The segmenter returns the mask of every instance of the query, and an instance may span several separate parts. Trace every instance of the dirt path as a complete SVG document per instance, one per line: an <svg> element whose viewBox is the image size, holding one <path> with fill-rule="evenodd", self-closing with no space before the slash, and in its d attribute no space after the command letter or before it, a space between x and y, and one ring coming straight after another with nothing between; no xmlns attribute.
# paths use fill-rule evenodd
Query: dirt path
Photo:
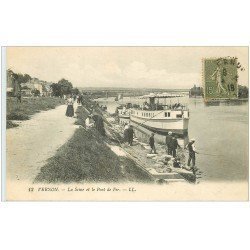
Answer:
<svg viewBox="0 0 250 250"><path fill-rule="evenodd" d="M7 179L12 180L33 181L36 176L39 172L41 167L45 164L47 159L51 157L55 154L57 149L69 140L78 126L74 126L75 118L70 118L65 116L66 109L66 105L61 105L55 109L47 111L43 111L35 115L29 120L22 122L19 127L8 129L6 133L7 146L7 157L6 155L7 163ZM74 105L75 109L76 111L76 105Z"/></svg>

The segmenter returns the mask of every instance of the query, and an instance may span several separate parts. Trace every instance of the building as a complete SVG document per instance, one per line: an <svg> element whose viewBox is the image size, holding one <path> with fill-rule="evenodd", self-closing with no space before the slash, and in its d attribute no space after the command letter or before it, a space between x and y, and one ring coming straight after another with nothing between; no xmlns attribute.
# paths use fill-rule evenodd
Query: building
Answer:
<svg viewBox="0 0 250 250"><path fill-rule="evenodd" d="M48 83L49 82L45 82L43 85L43 95L46 96L52 96L52 87L51 89L52 82Z"/></svg>
<svg viewBox="0 0 250 250"><path fill-rule="evenodd" d="M190 89L189 93L189 97L203 96L203 88L201 87L196 87L196 85L194 85L194 87Z"/></svg>
<svg viewBox="0 0 250 250"><path fill-rule="evenodd" d="M25 88L21 90L22 97L23 96L32 96L32 90L28 88Z"/></svg>
<svg viewBox="0 0 250 250"><path fill-rule="evenodd" d="M51 86L52 83L49 83L45 81L40 80L37 78L32 78L29 82L20 84L22 85L22 89L26 91L22 92L26 94L24 95L31 95L32 91L33 90L35 89L39 91L41 96L51 96L52 91L50 86ZM30 92L28 90L29 88Z"/></svg>
<svg viewBox="0 0 250 250"><path fill-rule="evenodd" d="M10 70L8 70L7 73L7 96L16 96L21 90L21 86L15 78L14 79L13 72Z"/></svg>
<svg viewBox="0 0 250 250"><path fill-rule="evenodd" d="M14 78L14 73L12 70L8 70L7 73L7 95L10 96L16 96L16 94L22 92L20 93L24 96L32 96L34 90L38 90L39 91L41 96L50 96L52 95L52 91L51 86L52 82L48 82L40 80L37 78L33 78L28 81L28 82L23 83L17 82L19 81Z"/></svg>

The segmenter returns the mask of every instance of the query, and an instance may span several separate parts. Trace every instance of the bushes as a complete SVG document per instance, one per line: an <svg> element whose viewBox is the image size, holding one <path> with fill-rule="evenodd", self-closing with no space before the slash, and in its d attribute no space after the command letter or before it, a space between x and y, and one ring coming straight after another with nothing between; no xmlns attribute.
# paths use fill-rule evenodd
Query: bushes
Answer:
<svg viewBox="0 0 250 250"><path fill-rule="evenodd" d="M28 120L29 118L29 116L22 113L18 113L15 112L8 114L7 115L6 119L9 120Z"/></svg>
<svg viewBox="0 0 250 250"><path fill-rule="evenodd" d="M19 126L11 121L7 121L6 124L6 128L11 128Z"/></svg>
<svg viewBox="0 0 250 250"><path fill-rule="evenodd" d="M7 113L6 117L7 121L14 120L27 120L31 117L30 116L40 111L45 110L53 109L57 106L64 103L64 102L65 101L60 98L46 97L39 97L23 98L21 103L17 102L16 98L8 97L7 100ZM7 128L11 128L9 127L7 126Z"/></svg>

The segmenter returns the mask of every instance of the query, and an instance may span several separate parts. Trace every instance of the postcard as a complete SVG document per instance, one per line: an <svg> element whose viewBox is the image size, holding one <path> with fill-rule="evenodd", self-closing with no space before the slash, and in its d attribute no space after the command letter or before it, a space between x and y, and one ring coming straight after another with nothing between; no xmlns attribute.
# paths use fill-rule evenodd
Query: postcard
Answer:
<svg viewBox="0 0 250 250"><path fill-rule="evenodd" d="M226 47L3 47L2 112L2 153L3 157L2 166L3 200L8 201L245 201L249 200L248 191L249 171L248 72L249 68L248 47Z"/></svg>

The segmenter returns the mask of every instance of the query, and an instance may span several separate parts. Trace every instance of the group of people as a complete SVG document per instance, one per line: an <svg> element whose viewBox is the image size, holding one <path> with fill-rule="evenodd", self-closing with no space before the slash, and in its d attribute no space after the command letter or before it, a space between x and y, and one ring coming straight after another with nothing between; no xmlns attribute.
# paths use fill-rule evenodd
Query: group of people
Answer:
<svg viewBox="0 0 250 250"><path fill-rule="evenodd" d="M92 114L93 113L90 113L86 119L85 121L85 125L86 129L88 129L94 127L100 134L104 136L106 133L105 134L104 122L102 116L96 113ZM83 101L83 99L81 95L69 95L67 101L66 99L67 107L66 112L66 116L71 117L75 116L74 115L74 102L77 101L78 105L81 105ZM91 112L94 111L91 108Z"/></svg>
<svg viewBox="0 0 250 250"><path fill-rule="evenodd" d="M172 136L172 132L170 131L166 137L166 142L167 150L168 154L174 156L172 157L176 158L176 154L178 146L180 148L181 148L179 144L178 143L177 138L176 136ZM192 163L192 167L196 166L195 165L195 154L198 154L198 152L196 151L194 143L195 143L195 139L191 139L189 143L186 145L185 149L187 149L189 153L189 156L187 166L190 166L191 161Z"/></svg>
<svg viewBox="0 0 250 250"><path fill-rule="evenodd" d="M85 125L86 129L95 128L96 128L96 129L101 135L105 136L106 133L105 132L104 122L102 116L97 114L89 114L85 121Z"/></svg>
<svg viewBox="0 0 250 250"><path fill-rule="evenodd" d="M130 124L126 124L124 128L124 142L127 143L128 143L128 145L132 146L133 142L134 134L134 130L132 125Z"/></svg>
<svg viewBox="0 0 250 250"><path fill-rule="evenodd" d="M184 107L184 105L183 105L179 103L178 103L167 105L157 104L159 103L154 104L150 104L145 101L142 105L142 109L145 110L163 110L164 108L164 106L166 106L166 109L183 109Z"/></svg>
<svg viewBox="0 0 250 250"><path fill-rule="evenodd" d="M177 149L182 147L178 144L177 137L172 135L172 134L171 130L166 137L166 150L168 154L169 155L173 156L175 159L176 165L178 162L178 158L176 157ZM191 139L189 143L186 145L185 149L187 149L189 153L189 157L188 159L187 166L190 166L191 162L192 164L192 168L196 167L195 166L195 155L199 153L196 151L194 143L195 143L195 139ZM151 149L150 152L151 153L157 154L155 144L154 135L156 134L152 133L149 139L149 144Z"/></svg>
<svg viewBox="0 0 250 250"><path fill-rule="evenodd" d="M105 134L104 122L102 116L96 113L94 114L90 113L92 114L89 114L85 121L85 125L86 129L95 128L100 134L104 136ZM178 162L177 153L177 149L182 147L178 144L177 137L170 131L166 137L165 140L167 153L175 158L175 164L179 164ZM185 149L187 149L189 153L189 156L187 164L189 167L192 162L192 168L196 167L195 166L195 162L196 158L195 155L199 153L196 151L194 143L195 143L195 139L191 139L189 143L186 145ZM124 142L131 146L133 145L133 140L135 133L132 125L130 124L126 124L124 128ZM74 115L74 99L71 94L67 100L67 105L66 116L71 117L75 116ZM155 134L153 133L152 133L149 139L149 144L151 149L150 152L151 153L157 154L155 144L155 137L154 139ZM80 96L78 97L77 95L76 99L78 104L82 102Z"/></svg>
<svg viewBox="0 0 250 250"><path fill-rule="evenodd" d="M181 148L179 144L178 145L177 137L172 135L172 134L171 130L166 137L166 144L168 155L172 155L175 159L177 150L178 147Z"/></svg>
<svg viewBox="0 0 250 250"><path fill-rule="evenodd" d="M162 110L164 109L163 105L162 105L158 103L152 103L150 104L146 102L148 101L146 101L140 106L142 110Z"/></svg>
<svg viewBox="0 0 250 250"><path fill-rule="evenodd" d="M179 103L175 103L175 104L168 106L172 109L177 109L181 108L181 110L184 106L183 105Z"/></svg>
<svg viewBox="0 0 250 250"><path fill-rule="evenodd" d="M79 94L80 95L77 95L74 97L77 101L78 105L81 105L83 101L83 95Z"/></svg>
<svg viewBox="0 0 250 250"><path fill-rule="evenodd" d="M166 150L168 154L168 155L172 155L175 159L176 156L178 146L180 148L181 148L179 144L178 143L177 138L176 136L172 136L172 132L170 131L166 137ZM151 148L150 154L151 153L157 153L156 151L154 137L154 135L156 134L152 133L149 139L149 144Z"/></svg>

